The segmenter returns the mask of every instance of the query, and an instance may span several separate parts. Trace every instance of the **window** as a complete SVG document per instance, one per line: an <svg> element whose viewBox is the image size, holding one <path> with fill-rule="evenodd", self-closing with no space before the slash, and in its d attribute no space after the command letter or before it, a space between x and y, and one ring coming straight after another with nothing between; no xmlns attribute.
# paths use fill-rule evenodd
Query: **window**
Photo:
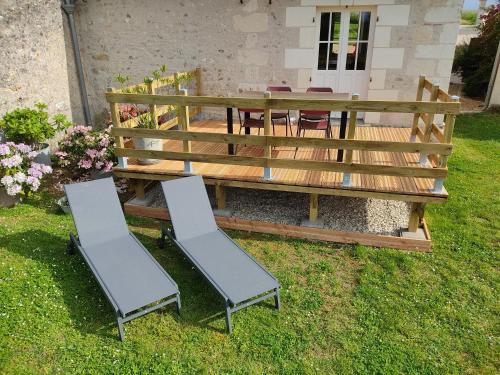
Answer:
<svg viewBox="0 0 500 375"><path fill-rule="evenodd" d="M349 30L345 70L365 70L366 64L368 46L371 12L351 12L349 18Z"/></svg>
<svg viewBox="0 0 500 375"><path fill-rule="evenodd" d="M321 13L320 26L320 33L318 55L318 64L317 66L318 70L337 70L337 68L340 50L341 12L328 12L326 13Z"/></svg>

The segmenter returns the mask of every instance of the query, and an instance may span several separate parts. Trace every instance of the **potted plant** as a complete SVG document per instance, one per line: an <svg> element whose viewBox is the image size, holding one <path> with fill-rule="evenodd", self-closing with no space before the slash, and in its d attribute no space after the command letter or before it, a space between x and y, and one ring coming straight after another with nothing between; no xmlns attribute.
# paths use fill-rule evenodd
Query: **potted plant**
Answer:
<svg viewBox="0 0 500 375"><path fill-rule="evenodd" d="M133 137L134 148L139 149L151 151L161 151L163 148L163 143L161 139L151 138ZM156 125L152 116L150 112L147 112L137 118L137 128L148 129L156 129ZM146 158L138 158L138 163L142 165L149 165L158 163L160 160L156 159Z"/></svg>
<svg viewBox="0 0 500 375"><path fill-rule="evenodd" d="M52 172L51 167L43 164L36 163L34 160L36 152L32 150L30 146L20 143L7 142L0 144L0 207L12 207L20 200L22 196L28 196L38 190L42 177L47 174Z"/></svg>
<svg viewBox="0 0 500 375"><path fill-rule="evenodd" d="M65 129L71 124L63 114L57 114L50 119L46 109L48 106L42 103L37 103L34 108L19 108L5 114L0 121L0 128L3 129L5 139L15 143L21 143L29 145L35 151L37 151L36 161L45 164L50 165L50 151L48 143L46 141L54 137L56 133Z"/></svg>
<svg viewBox="0 0 500 375"><path fill-rule="evenodd" d="M91 178L95 178L104 177L111 174L114 163L116 159L114 155L115 144L113 139L110 135L110 127L103 130L95 130L90 127L79 125L67 129L53 156L53 162L58 166L78 176L85 174L89 174Z"/></svg>

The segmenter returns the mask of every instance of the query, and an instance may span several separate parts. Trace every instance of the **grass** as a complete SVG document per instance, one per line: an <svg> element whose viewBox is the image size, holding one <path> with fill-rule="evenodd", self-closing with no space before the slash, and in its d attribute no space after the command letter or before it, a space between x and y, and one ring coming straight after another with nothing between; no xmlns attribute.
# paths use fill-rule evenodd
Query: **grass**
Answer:
<svg viewBox="0 0 500 375"><path fill-rule="evenodd" d="M491 114L460 115L456 126L454 155L449 159L450 176L445 183L451 197L445 205L429 205L426 215L434 241L434 253L424 254L366 247L319 243L237 232L229 233L276 275L282 284L282 312L273 311L270 301L234 314L234 334L230 337L224 333L223 304L179 252L170 245L163 251L154 246L159 224L151 220L128 218L131 229L179 284L183 300L183 312L180 318L172 306L126 324L126 342L118 341L112 311L79 254L71 257L65 254L67 235L73 226L70 218L56 213L50 196L42 195L12 209L0 209L0 374L77 373L93 374L110 373L186 373L304 373L453 374L474 373L493 374L499 372L499 252L499 164L500 116Z"/></svg>
<svg viewBox="0 0 500 375"><path fill-rule="evenodd" d="M461 25L475 25L476 21L477 13L476 11L462 11L461 16Z"/></svg>

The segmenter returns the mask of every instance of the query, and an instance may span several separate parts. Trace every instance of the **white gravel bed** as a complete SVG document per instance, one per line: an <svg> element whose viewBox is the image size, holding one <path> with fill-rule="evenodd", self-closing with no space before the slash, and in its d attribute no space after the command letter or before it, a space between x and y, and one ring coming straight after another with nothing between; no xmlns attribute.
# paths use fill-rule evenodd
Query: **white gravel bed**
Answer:
<svg viewBox="0 0 500 375"><path fill-rule="evenodd" d="M404 202L373 199L353 198L334 196L319 196L319 217L325 222L323 227L343 231L351 231L399 236L400 229L407 227L409 211L409 205ZM263 221L282 224L300 225L302 221L308 217L309 199L307 194L275 191L233 188L228 188L226 206L231 212L231 216L249 220ZM159 184L149 191L152 207L166 207L165 202ZM215 207L215 194L213 186L206 186L213 207Z"/></svg>

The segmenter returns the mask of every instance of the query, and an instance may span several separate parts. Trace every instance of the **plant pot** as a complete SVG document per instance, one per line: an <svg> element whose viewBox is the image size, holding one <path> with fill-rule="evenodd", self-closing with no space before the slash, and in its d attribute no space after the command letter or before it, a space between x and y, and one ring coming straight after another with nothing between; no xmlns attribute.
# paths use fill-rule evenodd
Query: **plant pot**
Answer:
<svg viewBox="0 0 500 375"><path fill-rule="evenodd" d="M65 196L63 197L62 197L57 200L57 204L62 211L66 214L71 214L71 209L67 200L67 197Z"/></svg>
<svg viewBox="0 0 500 375"><path fill-rule="evenodd" d="M15 206L20 200L20 195L12 196L7 194L6 189L2 186L0 186L0 207L7 208L11 208Z"/></svg>
<svg viewBox="0 0 500 375"><path fill-rule="evenodd" d="M107 171L94 169L90 171L90 178L93 180L95 180L109 177L113 176L113 172L111 171L105 172Z"/></svg>
<svg viewBox="0 0 500 375"><path fill-rule="evenodd" d="M37 153L37 154L34 159L34 161L40 164L44 164L50 166L52 165L51 158L51 154L49 145L47 143L43 143L43 144L38 145L38 147L34 147L34 149Z"/></svg>
<svg viewBox="0 0 500 375"><path fill-rule="evenodd" d="M153 138L134 138L133 140L134 144L134 148L146 150L151 151L159 151L163 150L163 144L162 140ZM143 158L138 158L138 163L142 165L148 165L155 164L161 161L157 159Z"/></svg>

